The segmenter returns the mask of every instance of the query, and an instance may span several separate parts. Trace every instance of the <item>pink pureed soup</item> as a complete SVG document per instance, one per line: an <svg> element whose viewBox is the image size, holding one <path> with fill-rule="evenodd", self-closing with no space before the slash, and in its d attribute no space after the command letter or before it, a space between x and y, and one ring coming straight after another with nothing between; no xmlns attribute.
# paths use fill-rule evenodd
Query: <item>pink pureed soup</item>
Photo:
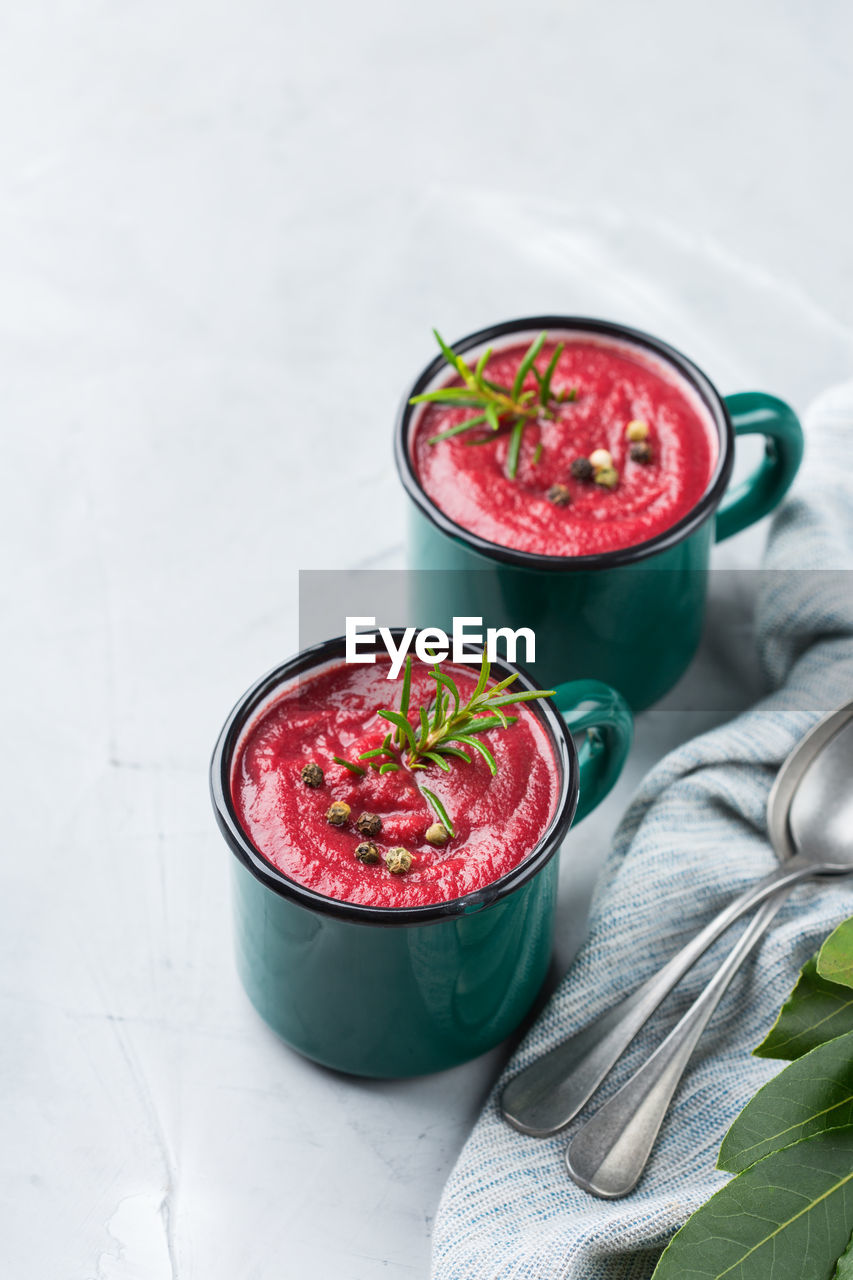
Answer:
<svg viewBox="0 0 853 1280"><path fill-rule="evenodd" d="M362 777L333 761L335 756L357 763L360 754L381 744L390 725L376 716L378 708L399 706L401 680L387 680L388 663L352 666L336 660L293 682L249 726L235 752L231 783L233 801L241 825L260 853L285 876L329 898L380 907L412 907L451 900L488 886L518 865L536 847L556 812L561 777L549 736L533 711L523 702L506 709L517 719L507 728L490 729L478 736L494 755L498 773L493 776L485 759L471 750L471 763L453 757L446 773L436 763L415 771L405 766L382 774L368 767ZM427 666L413 663L409 720L417 722L416 707L429 705L436 688ZM425 838L437 819L421 789L424 785L436 794L450 818L455 835L438 848ZM480 669L443 663L441 669L452 676L464 701L474 689ZM387 851L400 847L412 856L412 866L403 874L392 873L385 861ZM328 815L334 804L349 806L350 814L342 826L331 825ZM356 848L367 842L375 844L378 861L364 863L356 857ZM362 815L381 824L376 834L365 834L357 825Z"/></svg>
<svg viewBox="0 0 853 1280"><path fill-rule="evenodd" d="M565 557L588 555L637 545L672 527L691 511L706 492L718 461L719 445L711 417L694 389L672 368L634 344L572 333L550 335L535 363L542 374L559 340L565 342L550 385L568 398L552 403L553 418L542 416L525 428L515 478L506 475L510 431L478 429L430 444L430 440L478 411L444 404L426 405L418 414L409 444L417 478L429 498L454 522L491 543L528 552ZM487 377L510 387L530 342L523 341L498 349L488 361ZM579 460L588 460L604 449L610 456L617 482L610 487L577 474ZM523 386L535 392L537 383L531 371ZM445 385L460 385L458 379L447 378Z"/></svg>

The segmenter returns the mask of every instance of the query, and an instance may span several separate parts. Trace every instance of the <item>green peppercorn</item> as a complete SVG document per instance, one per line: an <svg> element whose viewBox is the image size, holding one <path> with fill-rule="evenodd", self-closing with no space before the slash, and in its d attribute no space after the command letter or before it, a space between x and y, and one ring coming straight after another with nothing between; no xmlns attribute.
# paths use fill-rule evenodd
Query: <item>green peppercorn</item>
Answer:
<svg viewBox="0 0 853 1280"><path fill-rule="evenodd" d="M355 850L355 855L356 859L363 863L370 864L379 862L379 853L375 844L371 842L365 841L358 844Z"/></svg>
<svg viewBox="0 0 853 1280"><path fill-rule="evenodd" d="M626 439L631 442L637 442L644 441L648 435L649 429L647 424L641 420L634 419L628 422L625 432Z"/></svg>
<svg viewBox="0 0 853 1280"><path fill-rule="evenodd" d="M547 495L548 500L554 505L560 507L564 507L570 504L571 500L571 494L567 486L560 483L556 483L549 488Z"/></svg>
<svg viewBox="0 0 853 1280"><path fill-rule="evenodd" d="M412 854L403 847L393 847L384 854L385 863L388 869L392 874L405 874L410 870L414 862L414 858Z"/></svg>
<svg viewBox="0 0 853 1280"><path fill-rule="evenodd" d="M612 490L618 485L619 479L618 473L614 467L602 467L596 470L594 478L596 484Z"/></svg>
<svg viewBox="0 0 853 1280"><path fill-rule="evenodd" d="M643 464L649 464L653 459L653 451L651 446L646 440L632 444L629 451L630 457L633 461Z"/></svg>
<svg viewBox="0 0 853 1280"><path fill-rule="evenodd" d="M442 822L437 822L430 825L426 831L425 836L426 841L435 846L443 846L449 839L449 832Z"/></svg>
<svg viewBox="0 0 853 1280"><path fill-rule="evenodd" d="M316 762L311 761L302 768L300 774L301 781L307 786L311 788L317 788L321 786L324 780L324 772Z"/></svg>
<svg viewBox="0 0 853 1280"><path fill-rule="evenodd" d="M373 837L377 836L381 832L382 824L380 817L375 814L363 812L359 817L356 823L357 830L363 835Z"/></svg>
<svg viewBox="0 0 853 1280"><path fill-rule="evenodd" d="M351 811L350 806L344 802L336 801L328 808L326 815L327 822L331 825L338 827L344 826L349 819Z"/></svg>
<svg viewBox="0 0 853 1280"><path fill-rule="evenodd" d="M594 470L589 458L581 456L577 458L572 462L570 470L572 476L576 479L583 481L587 481L592 479Z"/></svg>

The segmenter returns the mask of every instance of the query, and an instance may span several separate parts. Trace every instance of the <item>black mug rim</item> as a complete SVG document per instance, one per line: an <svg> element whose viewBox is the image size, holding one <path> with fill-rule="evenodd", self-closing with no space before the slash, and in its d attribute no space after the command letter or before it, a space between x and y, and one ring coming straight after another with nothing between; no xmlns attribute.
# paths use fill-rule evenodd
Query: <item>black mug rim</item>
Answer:
<svg viewBox="0 0 853 1280"><path fill-rule="evenodd" d="M628 547L586 555L563 556L519 550L486 540L449 518L424 491L417 477L408 445L409 427L416 407L409 403L410 397L420 394L447 364L441 353L422 370L404 397L396 418L394 452L397 469L404 489L423 515L444 534L465 544L487 558L527 568L563 572L612 568L642 561L679 543L704 523L718 508L731 478L734 447L734 431L724 399L704 372L678 349L648 333L620 323L584 316L539 315L500 322L468 334L450 345L460 354L490 341L525 330L584 331L633 343L654 353L676 369L697 392L710 413L718 432L720 449L716 467L703 496L680 521L647 540Z"/></svg>
<svg viewBox="0 0 853 1280"><path fill-rule="evenodd" d="M230 712L219 735L210 762L210 792L218 826L232 853L246 870L273 892L311 911L356 923L397 927L425 924L450 919L487 907L514 892L540 872L561 847L576 812L579 790L579 769L576 749L570 731L550 699L538 699L526 704L547 730L560 769L560 791L553 817L534 848L517 866L484 888L451 900L414 907L377 907L330 898L304 886L284 875L257 849L240 825L231 794L231 768L234 752L243 731L256 711L279 687L327 661L345 656L345 637L339 636L303 649L259 678L240 698ZM517 671L520 686L529 691L542 688L521 666L502 659L492 662L492 670L502 678ZM403 628L390 629L396 638L402 634Z"/></svg>

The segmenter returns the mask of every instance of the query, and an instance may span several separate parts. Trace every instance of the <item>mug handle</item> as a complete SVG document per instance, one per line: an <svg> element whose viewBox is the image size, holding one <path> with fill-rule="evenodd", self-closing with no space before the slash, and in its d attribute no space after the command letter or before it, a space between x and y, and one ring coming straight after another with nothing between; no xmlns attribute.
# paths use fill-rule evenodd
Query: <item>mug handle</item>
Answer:
<svg viewBox="0 0 853 1280"><path fill-rule="evenodd" d="M802 459L804 443L801 424L792 409L784 401L763 392L745 392L725 397L735 435L762 434L765 440L765 458L745 480L729 491L717 512L715 538L719 542L739 532L773 510L779 503L793 481Z"/></svg>
<svg viewBox="0 0 853 1280"><path fill-rule="evenodd" d="M604 799L620 775L633 740L633 715L623 696L605 683L589 679L581 679L560 684L555 691L554 701L573 736L585 734L584 739L577 744L579 767L579 798L574 821L581 820Z"/></svg>

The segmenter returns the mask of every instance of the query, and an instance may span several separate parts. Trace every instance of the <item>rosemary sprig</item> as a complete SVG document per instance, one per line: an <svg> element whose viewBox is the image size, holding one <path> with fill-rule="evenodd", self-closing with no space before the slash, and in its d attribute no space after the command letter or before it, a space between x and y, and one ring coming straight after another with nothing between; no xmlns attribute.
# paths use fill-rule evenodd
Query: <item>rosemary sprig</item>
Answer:
<svg viewBox="0 0 853 1280"><path fill-rule="evenodd" d="M547 332L540 333L531 344L519 365L511 389L486 378L485 373L493 348L485 349L473 368L445 342L435 328L433 333L445 358L462 381L463 386L448 386L412 397L409 403L437 403L476 411L474 415L429 438L428 443L432 445L476 428L489 429L493 434L506 427L511 434L506 461L506 475L513 480L517 474L522 438L526 427L540 418L554 419L555 413L553 405L576 399L576 390L553 392L551 385L554 373L565 343L557 343L544 373L540 373L534 364L547 338ZM532 371L539 392L530 389L524 390L524 382ZM478 444L487 442L491 437L487 435L484 439L470 442Z"/></svg>
<svg viewBox="0 0 853 1280"><path fill-rule="evenodd" d="M355 773L364 775L369 767L381 775L406 767L414 772L434 764L445 772L450 772L451 760L459 759L470 765L473 752L482 756L493 776L497 774L497 763L491 749L476 736L496 728L508 728L517 720L503 709L509 706L553 695L553 690L533 690L516 693L510 689L518 677L517 672L488 688L490 664L484 652L476 686L467 701L463 703L458 687L451 676L443 672L437 662L429 672L436 684L434 698L428 706L420 705L413 723L410 711L412 656L407 655L399 709L382 708L376 714L392 726L380 745L361 753L356 764L335 756L335 761ZM422 793L450 834L454 834L453 824L440 800L429 788L421 787Z"/></svg>
<svg viewBox="0 0 853 1280"><path fill-rule="evenodd" d="M438 819L445 827L449 836L453 838L456 833L451 820L444 806L437 795L430 789L424 786L420 789L438 818Z"/></svg>
<svg viewBox="0 0 853 1280"><path fill-rule="evenodd" d="M488 688L490 664L484 653L477 683L470 697L464 704L455 681L436 664L429 672L435 682L435 694L429 706L419 706L414 724L410 711L412 656L407 657L399 709L382 708L376 714L393 727L380 746L360 754L359 759L380 772L386 763L404 763L411 770L426 768L428 763L436 763L443 771L450 771L450 759L459 759L471 764L471 751L481 754L494 775L498 768L491 752L477 736L493 728L508 728L515 718L506 714L504 707L553 695L553 691L534 690L521 692L510 691L510 687L518 677L517 672Z"/></svg>
<svg viewBox="0 0 853 1280"><path fill-rule="evenodd" d="M366 769L343 758L338 756L332 756L334 761L356 775L363 776L367 773Z"/></svg>

